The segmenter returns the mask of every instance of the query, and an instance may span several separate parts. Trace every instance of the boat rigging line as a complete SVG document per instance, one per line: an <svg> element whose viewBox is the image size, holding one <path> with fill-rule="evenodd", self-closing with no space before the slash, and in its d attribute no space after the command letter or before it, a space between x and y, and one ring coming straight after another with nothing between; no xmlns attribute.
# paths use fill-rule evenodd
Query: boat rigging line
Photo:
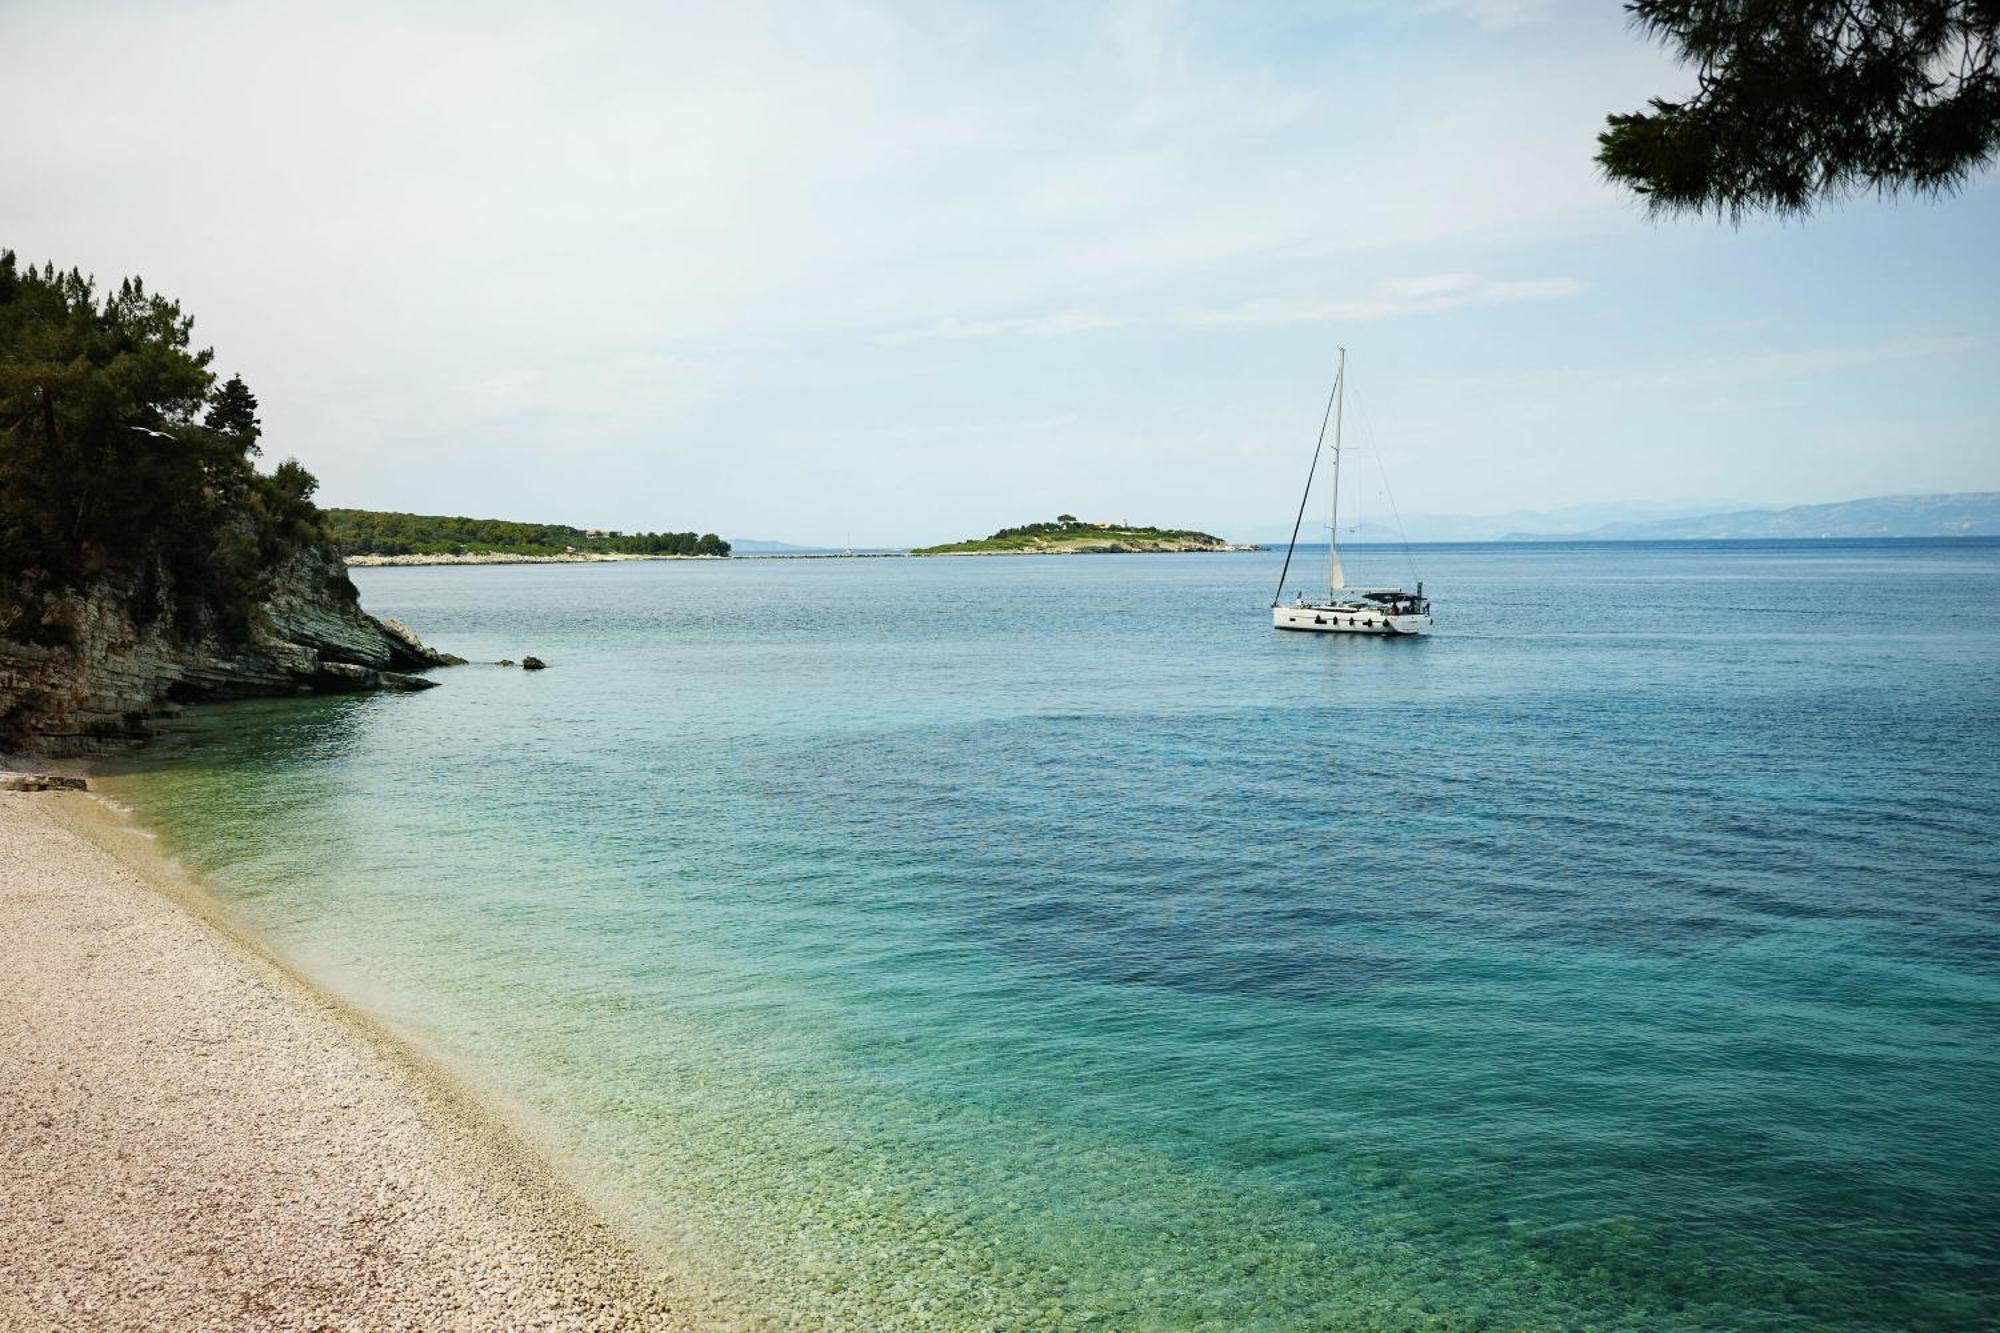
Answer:
<svg viewBox="0 0 2000 1333"><path fill-rule="evenodd" d="M1317 461L1323 449L1326 430L1331 418L1344 374L1344 365L1330 392L1308 473L1308 479L1301 501L1277 588L1271 605L1275 608L1282 600L1283 590L1295 549L1306 506L1310 497L1310 485L1316 471Z"/></svg>
<svg viewBox="0 0 2000 1333"><path fill-rule="evenodd" d="M1412 584L1417 578L1413 552L1388 479L1380 447L1364 451L1371 454L1376 465L1384 496L1388 503L1397 529L1399 542ZM1356 393L1357 418L1363 417L1367 411L1360 394ZM1377 438L1370 433L1368 426L1364 425L1362 432L1364 439Z"/></svg>

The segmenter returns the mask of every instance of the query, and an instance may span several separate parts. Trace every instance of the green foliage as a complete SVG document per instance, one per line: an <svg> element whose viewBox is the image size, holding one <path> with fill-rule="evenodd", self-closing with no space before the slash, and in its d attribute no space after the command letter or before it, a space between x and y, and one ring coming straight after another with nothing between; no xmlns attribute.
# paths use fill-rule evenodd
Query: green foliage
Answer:
<svg viewBox="0 0 2000 1333"><path fill-rule="evenodd" d="M261 423L257 415L258 401L239 376L233 376L216 391L204 423L210 430L244 440L247 453L254 454L262 452L256 442L261 434Z"/></svg>
<svg viewBox="0 0 2000 1333"><path fill-rule="evenodd" d="M1633 188L1655 213L1716 212L1738 219L1752 210L1805 214L1820 200L1862 189L1935 195L1954 191L2000 149L2000 0L1629 0L1634 24L1698 68L1699 90L1686 101L1651 100L1651 111L1609 116L1597 160L1609 178Z"/></svg>
<svg viewBox="0 0 2000 1333"><path fill-rule="evenodd" d="M917 549L913 554L943 554L1014 551L1019 552L1122 548L1139 549L1162 545L1228 546L1223 539L1199 531L1085 522L1065 513L1054 521L1004 528L986 538Z"/></svg>
<svg viewBox="0 0 2000 1333"><path fill-rule="evenodd" d="M211 630L232 638L245 636L274 566L303 546L323 540L309 474L292 461L265 477L249 461L256 439L255 399L238 379L214 393L210 351L191 348L192 318L132 277L102 297L82 273L19 267L13 252L0 252L0 635L49 643L66 637L61 594L106 577L136 590L133 613L143 620L164 609L184 635Z"/></svg>
<svg viewBox="0 0 2000 1333"><path fill-rule="evenodd" d="M476 554L559 555L572 552L653 555L729 555L730 545L712 533L668 532L590 536L584 530L566 525L330 508L325 515L338 546L347 554L404 555Z"/></svg>

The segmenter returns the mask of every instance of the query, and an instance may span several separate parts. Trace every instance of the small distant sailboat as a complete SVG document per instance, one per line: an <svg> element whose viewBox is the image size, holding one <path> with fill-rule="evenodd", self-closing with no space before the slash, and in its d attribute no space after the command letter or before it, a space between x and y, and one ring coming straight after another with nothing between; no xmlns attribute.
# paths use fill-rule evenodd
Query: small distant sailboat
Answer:
<svg viewBox="0 0 2000 1333"><path fill-rule="evenodd" d="M1413 593L1397 588L1346 589L1337 545L1339 492L1345 388L1345 347L1340 349L1336 383L1327 406L1333 432L1328 578L1325 598L1309 598L1300 591L1290 603L1283 600L1284 588L1320 454L1325 450L1327 420L1325 416L1272 609L1273 626L1277 629L1329 633L1405 636L1427 634L1432 626L1431 609L1419 580Z"/></svg>

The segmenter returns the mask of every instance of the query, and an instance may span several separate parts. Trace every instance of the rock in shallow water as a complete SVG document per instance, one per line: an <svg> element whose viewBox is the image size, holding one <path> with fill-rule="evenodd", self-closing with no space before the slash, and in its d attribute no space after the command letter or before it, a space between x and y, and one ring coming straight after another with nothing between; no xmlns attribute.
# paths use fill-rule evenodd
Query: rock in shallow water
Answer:
<svg viewBox="0 0 2000 1333"><path fill-rule="evenodd" d="M522 659L521 664L522 669L531 671L546 669L546 663L534 656L527 656Z"/></svg>
<svg viewBox="0 0 2000 1333"><path fill-rule="evenodd" d="M373 668L342 662L323 662L318 665L311 682L314 689L327 692L359 692L380 688L381 673Z"/></svg>
<svg viewBox="0 0 2000 1333"><path fill-rule="evenodd" d="M0 773L0 791L32 792L78 790L87 790L87 782L84 778L42 773Z"/></svg>
<svg viewBox="0 0 2000 1333"><path fill-rule="evenodd" d="M439 682L422 677L400 672L382 670L338 662L322 662L315 673L312 683L314 689L323 692L366 692L378 690L393 690L411 692L434 688Z"/></svg>
<svg viewBox="0 0 2000 1333"><path fill-rule="evenodd" d="M397 665L462 665L467 662L465 658L438 650L423 643L415 632L396 618L390 617L377 622L381 629L403 646L411 660L399 661Z"/></svg>

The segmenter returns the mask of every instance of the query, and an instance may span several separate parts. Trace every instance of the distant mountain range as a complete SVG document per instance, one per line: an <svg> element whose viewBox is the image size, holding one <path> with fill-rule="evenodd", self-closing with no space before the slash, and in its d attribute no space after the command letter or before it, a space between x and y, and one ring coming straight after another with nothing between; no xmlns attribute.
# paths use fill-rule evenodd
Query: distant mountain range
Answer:
<svg viewBox="0 0 2000 1333"><path fill-rule="evenodd" d="M1747 510L1654 520L1614 522L1572 533L1510 532L1502 540L1540 541L1557 540L1706 540L1763 539L1912 538L2000 536L2000 492L1961 493L1873 497L1836 503Z"/></svg>
<svg viewBox="0 0 2000 1333"><path fill-rule="evenodd" d="M1962 493L1873 497L1831 504L1726 509L1722 503L1660 502L1595 503L1540 511L1520 510L1491 515L1405 514L1397 521L1376 514L1342 520L1342 544L1522 541L1743 539L1986 536L2000 535L2000 492ZM1240 539L1282 546L1290 535L1290 528L1225 527ZM1300 534L1302 541L1324 545L1325 523L1309 514Z"/></svg>
<svg viewBox="0 0 2000 1333"><path fill-rule="evenodd" d="M1720 510L1726 501L1612 502L1573 505L1545 510L1517 510L1484 515L1410 513L1395 517L1385 513L1355 512L1343 517L1341 539L1344 544L1389 543L1484 542L1519 537L1561 537L1613 523L1653 521L1705 515ZM1239 539L1283 546L1290 534L1290 526L1223 525ZM1302 541L1325 544L1325 517L1309 511L1300 534Z"/></svg>

